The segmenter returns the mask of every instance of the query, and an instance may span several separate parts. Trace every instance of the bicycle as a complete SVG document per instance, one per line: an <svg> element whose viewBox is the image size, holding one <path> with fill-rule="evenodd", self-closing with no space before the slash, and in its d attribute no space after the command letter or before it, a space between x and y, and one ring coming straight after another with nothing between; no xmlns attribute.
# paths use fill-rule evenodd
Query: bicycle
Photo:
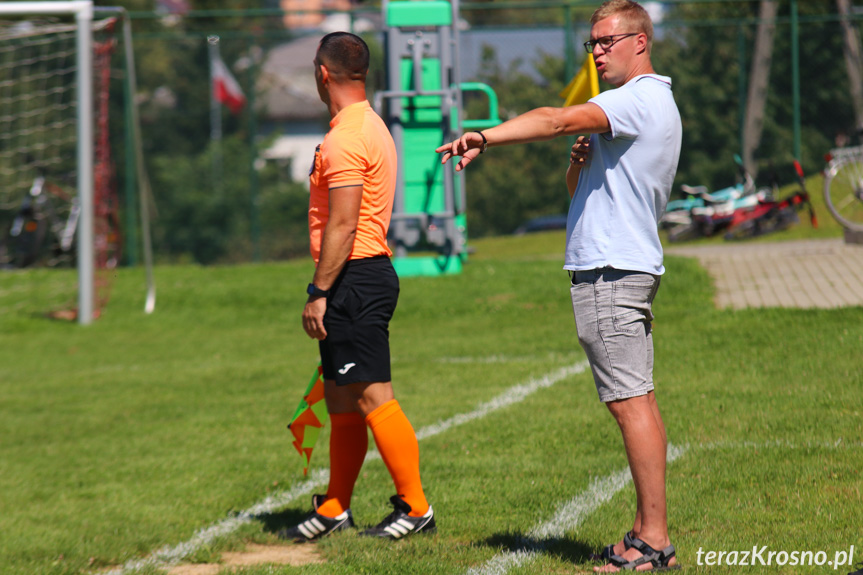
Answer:
<svg viewBox="0 0 863 575"><path fill-rule="evenodd" d="M13 218L0 253L0 259L5 267L22 268L31 266L43 260L49 266L57 266L65 263L74 264L76 232L80 213L80 208L77 197L69 193L60 186L46 181L45 176L39 175L34 180ZM62 202L60 206L54 206L57 199Z"/></svg>
<svg viewBox="0 0 863 575"><path fill-rule="evenodd" d="M859 232L863 231L863 146L854 146L834 149L828 154L828 163L825 169L824 195L827 208L836 220L847 229Z"/></svg>

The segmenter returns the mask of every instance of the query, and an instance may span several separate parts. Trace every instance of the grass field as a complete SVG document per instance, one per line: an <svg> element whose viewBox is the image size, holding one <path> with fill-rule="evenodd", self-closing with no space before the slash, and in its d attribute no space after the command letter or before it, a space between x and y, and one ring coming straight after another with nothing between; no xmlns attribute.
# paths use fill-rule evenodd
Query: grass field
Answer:
<svg viewBox="0 0 863 575"><path fill-rule="evenodd" d="M95 573L141 559L144 573L160 573L156 552L191 562L218 561L222 553L252 543L277 543L273 530L301 519L309 507L308 493L324 490L320 474L327 461L327 432L323 434L306 480L285 426L317 361L316 345L304 336L299 319L312 264L305 262L230 267L158 267L158 305L152 317L143 315L143 272L121 269L114 278L113 297L102 318L87 328L42 318L73 276L64 272L40 270L0 274L0 573L13 575ZM589 553L623 535L633 512L634 488L621 479L626 462L615 423L599 401L576 339L565 274L561 270L562 232L475 242L476 253L460 276L403 279L399 308L392 324L393 374L397 397L420 435L423 481L438 515L439 534L392 544L340 533L316 546L326 563L299 567L247 567L242 573L491 573L540 574L590 571ZM767 552L823 552L825 561L855 545L854 560L863 562L863 476L863 307L832 310L714 310L710 279L694 260L669 257L655 309L657 393L676 455L668 471L669 525L682 564L692 573L845 573L851 569L820 566L698 566L700 551L740 551L767 546ZM394 490L382 462L371 457L362 471L352 507L360 525L378 523Z"/></svg>

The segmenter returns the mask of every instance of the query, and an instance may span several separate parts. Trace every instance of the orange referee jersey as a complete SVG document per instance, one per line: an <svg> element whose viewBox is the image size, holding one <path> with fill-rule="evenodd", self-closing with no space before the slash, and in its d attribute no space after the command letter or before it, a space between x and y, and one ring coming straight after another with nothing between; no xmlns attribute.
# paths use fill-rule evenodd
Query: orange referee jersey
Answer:
<svg viewBox="0 0 863 575"><path fill-rule="evenodd" d="M367 100L343 108L330 122L331 129L316 152L314 164L310 173L310 195L309 222L311 254L317 265L320 257L322 237L329 218L329 191L341 187L362 186L362 198L356 235L349 260L393 254L385 242L391 217L396 183L397 159L394 141L382 119L374 111Z"/></svg>

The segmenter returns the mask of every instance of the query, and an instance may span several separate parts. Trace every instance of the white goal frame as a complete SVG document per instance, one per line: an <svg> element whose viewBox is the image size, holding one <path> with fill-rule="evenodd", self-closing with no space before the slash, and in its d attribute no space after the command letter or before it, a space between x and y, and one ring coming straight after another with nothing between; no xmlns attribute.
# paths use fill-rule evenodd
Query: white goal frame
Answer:
<svg viewBox="0 0 863 575"><path fill-rule="evenodd" d="M77 229L78 239L77 253L78 281L78 323L84 325L92 324L94 313L94 205L93 177L94 161L93 155L94 143L93 116L92 26L94 11L92 0L73 0L67 1L0 2L0 16L9 15L74 15L77 23L76 41L77 149L77 190L81 210Z"/></svg>

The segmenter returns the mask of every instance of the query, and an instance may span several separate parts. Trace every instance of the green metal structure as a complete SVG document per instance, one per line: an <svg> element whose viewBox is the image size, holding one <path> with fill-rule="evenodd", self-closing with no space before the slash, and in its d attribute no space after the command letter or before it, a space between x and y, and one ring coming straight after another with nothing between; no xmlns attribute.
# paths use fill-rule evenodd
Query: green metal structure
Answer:
<svg viewBox="0 0 863 575"><path fill-rule="evenodd" d="M467 229L465 211L465 184L463 175L455 172L452 165L443 166L434 150L465 130L486 128L498 124L497 97L488 85L477 83L461 83L458 68L458 0L386 1L382 5L385 28L384 32L387 76L387 90L376 93L375 107L385 120L395 140L399 159L398 181L389 238L395 251L394 265L400 276L433 275L459 273L467 256ZM463 120L461 116L463 91L482 91L489 98L489 118L480 120Z"/></svg>

